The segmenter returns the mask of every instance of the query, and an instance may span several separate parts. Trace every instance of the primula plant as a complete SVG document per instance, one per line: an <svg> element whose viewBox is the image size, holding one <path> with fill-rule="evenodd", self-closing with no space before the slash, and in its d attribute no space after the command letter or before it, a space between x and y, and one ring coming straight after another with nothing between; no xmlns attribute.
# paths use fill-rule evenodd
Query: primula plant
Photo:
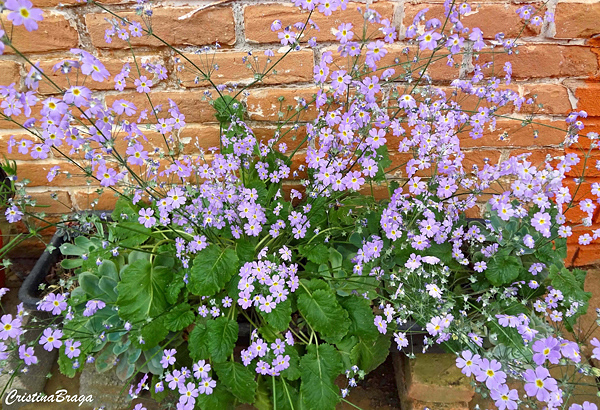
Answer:
<svg viewBox="0 0 600 410"><path fill-rule="evenodd" d="M320 29L311 18L318 12L327 16L349 6L346 0L293 0L305 12L303 20L289 27L272 21L283 48L245 57L254 80L244 86L214 83L213 47L198 48L196 60L167 43L152 28L152 5L139 0L136 9L143 23L129 21L92 0L109 18L106 42L129 42L132 37L151 36L173 51L175 71L214 87L204 94L220 127L220 146L207 150L178 138L187 120L173 100L164 106L152 104L152 88L170 75L164 66L133 56L119 73L109 73L99 59L83 49L72 49L73 58L53 67L70 79L65 90L14 46L9 30L3 33L2 44L32 66L22 92L14 84L2 87L1 117L31 134L32 139L10 139L11 149L43 160L51 152L73 163L102 193L111 191L120 197L112 213L79 218L91 232L61 246L63 268L76 272L57 292L47 294L37 308L56 317L37 342L47 350L59 349L60 371L72 377L87 361L100 372L115 368L131 398L148 389L156 400L179 409L222 409L249 402L262 409L333 409L339 401L352 401L351 389L396 348L412 356L411 333L425 333L423 352L436 344L457 355L457 365L483 396L492 398L498 408L596 409L595 403L573 403L573 391L582 376L599 376L581 349L591 342L594 358L600 357L600 341L571 333L586 309L590 295L582 290L585 272L565 268L566 238L572 234L564 213L577 206L585 213L588 226L597 204L593 198L579 198L564 186L567 172L577 165L584 170L598 135L582 133L584 112L574 112L566 118L564 146L576 147L581 139L590 139L589 151L531 163L528 153L493 163L467 164L460 139L482 137L510 107L517 112L515 119L541 139L547 126L535 122L535 101L510 90L511 63L494 68L494 57L518 52L519 39L463 26L462 18L472 10L468 3L444 2L444 15L430 16L422 9L404 33L367 6L356 10L364 17L362 27L343 22L336 30L337 47L320 47L314 35ZM280 61L307 47L317 48L320 59L314 70L315 96L280 101L273 138L256 134L247 122L246 99L253 87L276 73ZM37 362L32 346L21 343L23 310L17 317L3 315L0 335L3 360L13 351L25 370ZM116 91L131 85L148 99L146 108L121 98L109 106L85 85L108 80L112 74ZM33 32L43 15L28 0L6 0L7 19ZM437 88L428 73L429 66L446 64L457 73L449 88ZM552 14L527 5L517 9L525 27L551 21ZM10 200L5 215L13 222L32 216L27 198ZM475 65L468 75L454 59L472 53ZM145 135L150 130L163 136L164 147L152 148ZM56 89L51 98L37 94L40 81ZM596 231L578 238L583 246L600 236ZM473 209L484 211L482 219L466 218ZM57 166L48 173L49 182L62 171Z"/></svg>

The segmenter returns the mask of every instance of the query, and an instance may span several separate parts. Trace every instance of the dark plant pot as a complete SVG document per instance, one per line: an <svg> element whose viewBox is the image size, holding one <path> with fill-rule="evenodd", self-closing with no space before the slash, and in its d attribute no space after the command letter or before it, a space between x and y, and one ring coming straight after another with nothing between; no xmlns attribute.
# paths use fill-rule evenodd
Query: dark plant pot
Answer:
<svg viewBox="0 0 600 410"><path fill-rule="evenodd" d="M52 252L45 250L32 269L20 287L18 294L19 299L23 304L26 309L33 310L37 310L38 305L41 300L39 286L44 282L46 277L50 272L51 268L57 263L61 254L59 248L67 239L61 229L58 229L52 238L50 245L54 247Z"/></svg>
<svg viewBox="0 0 600 410"><path fill-rule="evenodd" d="M52 268L58 261L61 255L59 247L64 243L68 242L74 237L81 233L76 227L70 227L58 226L56 231L49 244L54 247L52 252L45 250L36 263L20 287L18 294L19 299L23 304L25 308L32 310L37 310L37 306L41 300L41 293L39 289L40 284L44 283ZM108 215L107 221L110 218L110 211L91 211L90 213L97 215Z"/></svg>

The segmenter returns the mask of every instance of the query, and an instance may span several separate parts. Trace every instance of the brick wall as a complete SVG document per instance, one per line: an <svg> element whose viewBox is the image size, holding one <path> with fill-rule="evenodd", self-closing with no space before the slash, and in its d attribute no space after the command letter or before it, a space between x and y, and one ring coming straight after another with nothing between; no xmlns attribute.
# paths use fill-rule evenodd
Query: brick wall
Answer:
<svg viewBox="0 0 600 410"><path fill-rule="evenodd" d="M585 120L589 131L600 132L599 66L600 50L600 24L600 2L549 1L548 9L555 12L555 24L525 30L520 53L512 58L514 81L510 86L524 96L536 95L543 107L538 120L559 126L567 113L573 109L586 110L590 116ZM194 46L209 45L217 41L223 46L214 59L221 68L213 77L216 83L250 81L252 76L241 59L250 51L277 48L277 36L268 28L274 19L280 19L286 25L304 19L296 8L282 1L271 0L190 0L166 2L159 1L152 20L155 33L179 48L192 52ZM111 74L117 73L124 62L131 61L131 54L125 42L116 39L109 45L104 40L104 31L108 26L105 13L95 6L79 3L75 0L35 0L35 5L44 9L45 18L37 32L29 33L19 26L14 29L15 44L48 72L53 64L66 57L70 48L79 47L99 56ZM278 97L282 95L290 102L296 96L311 96L314 89L311 85L312 68L323 50L333 46L332 28L343 22L363 23L355 8L367 1L359 1L328 19L318 14L314 19L321 29L317 36L321 46L294 54L277 69L278 73L254 89L246 101L251 123L263 136L273 132L270 121L279 109ZM153 38L131 38L137 56L164 63L170 76L153 88L152 95L155 104L166 103L169 97L179 104L188 125L178 136L182 142L198 137L202 147L216 146L219 134L211 109L202 96L207 87L205 81L194 85L193 77L185 72L176 72L172 52ZM522 130L519 124L499 121L497 129L478 140L463 138L468 163L496 162L513 154L532 151L535 158L542 160L546 154L560 154L563 133L540 127L540 136L534 139L531 129ZM96 195L83 177L57 177L49 187L45 177L47 170L58 164L69 170L68 163L56 157L34 162L28 157L13 153L9 157L18 160L20 176L31 180L30 193L42 202L52 204L47 213L63 213L71 206L77 209L87 209ZM515 11L524 1L471 1L473 12L465 18L465 24L484 28L484 34L492 35L500 31L514 37L520 21ZM430 13L443 10L441 1L369 0L373 8L395 23L402 34L418 10L429 6ZM21 83L28 69L12 54L0 56L0 84ZM86 82L109 104L117 98L129 98L143 107L143 96L130 89L116 93L111 82ZM600 259L600 243L579 249L575 243L578 235L574 235L569 251L569 262L584 266ZM444 87L457 73L442 61L431 65L429 71L434 80ZM102 4L136 21L131 0L104 0ZM0 122L0 155L7 154L6 142L12 134L19 138L22 132L9 123ZM580 192L589 192L591 182L600 181L600 172L595 170L593 157L589 176ZM109 209L115 201L111 194L104 194L96 208ZM161 136L150 132L147 137L155 145L161 145ZM49 192L57 192L62 205L49 199ZM573 211L568 218L576 223L582 215ZM473 57L466 55L461 67L468 67ZM500 141L498 136L508 130L510 138ZM600 216L596 216L593 228L600 228ZM64 77L55 76L58 83L65 85ZM394 161L403 161L402 155L393 155ZM51 87L42 87L42 92L51 93ZM183 153L194 149L190 144Z"/></svg>

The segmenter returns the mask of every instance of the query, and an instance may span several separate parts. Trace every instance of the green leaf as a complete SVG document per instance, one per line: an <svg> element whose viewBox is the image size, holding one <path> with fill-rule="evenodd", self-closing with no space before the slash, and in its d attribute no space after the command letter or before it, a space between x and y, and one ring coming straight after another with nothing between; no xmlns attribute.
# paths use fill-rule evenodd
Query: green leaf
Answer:
<svg viewBox="0 0 600 410"><path fill-rule="evenodd" d="M107 277L112 279L118 282L120 280L118 270L114 262L110 260L103 260L101 264L98 268L98 273L100 277Z"/></svg>
<svg viewBox="0 0 600 410"><path fill-rule="evenodd" d="M209 320L207 323L207 327L208 347L212 360L216 363L225 361L229 355L231 355L236 342L238 338L238 330L239 330L237 322L224 317L220 317L215 320Z"/></svg>
<svg viewBox="0 0 600 410"><path fill-rule="evenodd" d="M350 326L348 331L348 335L354 335L366 340L372 340L377 338L380 334L374 324L374 315L369 300L362 297L354 296L351 296L340 299L341 306L348 312L350 320Z"/></svg>
<svg viewBox="0 0 600 410"><path fill-rule="evenodd" d="M255 252L255 246L249 241L245 239L237 239L236 242L236 253L241 263L242 262L250 262L254 260Z"/></svg>
<svg viewBox="0 0 600 410"><path fill-rule="evenodd" d="M306 354L302 357L300 362L301 376L301 386L300 390L303 397L304 405L312 410L333 410L340 399L339 390L334 383L335 378L343 371L341 356L337 350L332 346L327 344L322 344L317 347L314 345L309 345Z"/></svg>
<svg viewBox="0 0 600 410"><path fill-rule="evenodd" d="M166 314L164 318L165 327L169 330L175 332L179 331L185 328L191 324L194 320L195 316L193 310L192 312L191 307L188 303L184 303L177 306Z"/></svg>
<svg viewBox="0 0 600 410"><path fill-rule="evenodd" d="M104 300L114 302L115 302L118 296L116 290L117 282L113 279L107 276L103 276L105 277L101 277L98 283L99 288L109 297Z"/></svg>
<svg viewBox="0 0 600 410"><path fill-rule="evenodd" d="M297 388L292 385L284 380L275 380L275 393L273 399L275 401L278 410L299 410L304 407L299 402L299 394Z"/></svg>
<svg viewBox="0 0 600 410"><path fill-rule="evenodd" d="M503 249L497 253L488 261L485 273L486 278L495 286L499 286L511 283L517 279L523 267L521 260L518 257L510 255L510 250Z"/></svg>
<svg viewBox="0 0 600 410"><path fill-rule="evenodd" d="M190 270L188 289L194 294L200 296L212 296L223 288L237 271L238 267L238 257L236 253L233 249L229 248L222 250L216 245L210 245L197 254Z"/></svg>
<svg viewBox="0 0 600 410"><path fill-rule="evenodd" d="M104 293L99 285L99 278L95 275L91 273L87 272L83 272L78 275L78 280L81 287L85 292L87 294L93 298L99 298Z"/></svg>
<svg viewBox="0 0 600 410"><path fill-rule="evenodd" d="M133 338L132 340L135 345L144 350L147 350L156 347L160 343L164 341L169 332L166 328L164 324L163 317L159 317L150 321L141 328L141 335L144 341L144 344L139 344L137 338Z"/></svg>
<svg viewBox="0 0 600 410"><path fill-rule="evenodd" d="M285 301L278 303L274 309L270 313L266 313L262 311L259 311L261 316L277 331L282 332L287 329L291 319L292 310L290 296Z"/></svg>
<svg viewBox="0 0 600 410"><path fill-rule="evenodd" d="M292 346L287 345L285 349L284 356L287 355L290 357L289 363L289 367L281 372L281 376L289 380L296 380L300 377L299 360L299 355L297 350Z"/></svg>
<svg viewBox="0 0 600 410"><path fill-rule="evenodd" d="M321 243L317 243L313 244L310 244L299 246L298 251L299 249L300 254L307 258L309 260L315 263L320 264L324 264L328 262L329 258L329 251L328 247Z"/></svg>
<svg viewBox="0 0 600 410"><path fill-rule="evenodd" d="M188 347L190 354L191 358L195 361L203 360L204 359L208 359L210 354L208 344L207 329L205 325L198 322L197 321L194 327L190 334L188 342Z"/></svg>
<svg viewBox="0 0 600 410"><path fill-rule="evenodd" d="M391 339L385 335L381 335L375 339L367 340L360 338L357 344L351 349L351 362L357 364L360 369L368 373L375 369L384 362L388 355L391 343Z"/></svg>
<svg viewBox="0 0 600 410"><path fill-rule="evenodd" d="M340 306L331 290L319 289L312 291L308 288L303 288L298 297L298 309L313 329L320 333L323 338L330 343L335 343L340 341L349 330L348 312Z"/></svg>
<svg viewBox="0 0 600 410"><path fill-rule="evenodd" d="M119 316L125 320L136 322L156 317L164 311L168 306L164 290L171 281L173 274L172 269L161 266L154 266L147 260L139 259L125 268L121 274L121 280L117 287L119 295L117 301L119 308Z"/></svg>
<svg viewBox="0 0 600 410"><path fill-rule="evenodd" d="M252 403L255 397L257 386L254 372L241 364L236 362L227 361L223 363L216 363L214 367L220 382L222 382L229 391L243 403Z"/></svg>
<svg viewBox="0 0 600 410"><path fill-rule="evenodd" d="M235 397L224 387L218 383L217 384L211 395L204 394L200 394L197 399L197 404L201 410L234 410Z"/></svg>
<svg viewBox="0 0 600 410"><path fill-rule="evenodd" d="M62 255L69 256L81 256L87 253L89 249L85 249L71 243L64 243L59 248L62 254Z"/></svg>
<svg viewBox="0 0 600 410"><path fill-rule="evenodd" d="M61 262L61 267L68 270L73 269L75 269L83 265L83 260L78 258L76 259L63 259Z"/></svg>
<svg viewBox="0 0 600 410"><path fill-rule="evenodd" d="M550 267L548 277L551 281L551 285L562 292L565 300L571 302L576 301L581 303L581 305L575 314L570 317L565 317L565 323L567 330L571 331L574 324L579 316L586 313L592 293L584 291L584 285L586 272L578 269L571 271L563 266L560 270L554 265Z"/></svg>
<svg viewBox="0 0 600 410"><path fill-rule="evenodd" d="M215 116L218 122L222 124L228 124L232 122L232 118L243 119L244 111L244 106L237 100L228 95L223 95L215 99L213 106L216 111Z"/></svg>

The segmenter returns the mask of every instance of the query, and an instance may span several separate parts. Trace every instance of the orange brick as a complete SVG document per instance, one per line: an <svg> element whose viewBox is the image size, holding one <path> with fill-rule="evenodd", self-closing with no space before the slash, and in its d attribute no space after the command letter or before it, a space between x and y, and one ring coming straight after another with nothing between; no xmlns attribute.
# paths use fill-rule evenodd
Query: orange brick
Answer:
<svg viewBox="0 0 600 410"><path fill-rule="evenodd" d="M588 83L575 89L575 96L578 100L577 105L577 110L583 110L587 112L589 116L600 116L600 99L598 98L600 91L600 83Z"/></svg>
<svg viewBox="0 0 600 410"><path fill-rule="evenodd" d="M5 156L9 159L14 160L28 161L34 159L28 154L20 154L17 147L12 147L12 152L10 153L8 152L9 146L8 146L11 134L0 135L0 157ZM15 141L19 142L23 139L29 140L33 142L36 141L35 137L28 134L19 134L15 133L14 135Z"/></svg>
<svg viewBox="0 0 600 410"><path fill-rule="evenodd" d="M567 88L562 85L554 84L526 84L524 87L524 96L527 98L535 98L535 112L543 114L552 114L563 115L567 114L573 110L568 93ZM538 108L538 104L542 104L542 108Z"/></svg>
<svg viewBox="0 0 600 410"><path fill-rule="evenodd" d="M482 64L493 60L495 67L493 71L497 72L498 68L503 66L506 61L510 61L513 69L513 78L519 79L530 78L572 77L596 75L598 68L598 59L590 47L580 46L541 44L535 45L523 45L518 48L519 54L509 55L503 52L491 54L481 54L475 63ZM488 69L483 72L490 76L492 69Z"/></svg>
<svg viewBox="0 0 600 410"><path fill-rule="evenodd" d="M269 74L256 84L282 84L313 81L313 50L304 50L297 52L293 52L284 57L282 53L278 53L269 58L270 63L267 64L267 58L262 51L256 50L251 57L245 52L221 52L198 55L190 54L185 54L198 68L187 62L183 63L185 69L179 73L179 77L185 87L205 87L210 85L208 81L195 81L197 77L201 80L203 76L200 71L210 74L211 80L216 84L223 84L233 82L247 84L255 80L255 73L264 73L269 68ZM215 65L219 67L218 70L213 69ZM248 69L248 65L252 65L252 69Z"/></svg>
<svg viewBox="0 0 600 410"><path fill-rule="evenodd" d="M20 76L20 64L13 61L4 60L0 62L0 85L9 85L15 82L17 90L19 88Z"/></svg>
<svg viewBox="0 0 600 410"><path fill-rule="evenodd" d="M279 43L278 34L270 30L270 24L276 19L281 21L284 27L299 22L306 22L309 14L301 12L299 8L289 4L261 4L259 5L249 5L244 8L244 18L246 41L253 43ZM364 13L365 4L355 3L349 3L345 11L338 11L327 17L320 13L316 12L312 14L311 19L319 26L320 31L310 30L305 31L304 41L316 35L318 41L330 41L337 40L333 31L342 23L352 23L355 28L355 35L361 34L364 20L362 14L357 11L357 7L361 7ZM391 2L381 1L370 5L371 9L378 11L384 18L392 18L394 6ZM371 25L368 29L368 33L374 35L370 38L382 38L382 33L377 30L378 25Z"/></svg>
<svg viewBox="0 0 600 410"><path fill-rule="evenodd" d="M42 212L46 214L61 214L70 213L72 210L72 204L70 196L67 191L63 191L53 190L53 191L29 193L32 199L36 201L36 207L28 207L28 212ZM52 193L56 195L56 200L51 197Z"/></svg>
<svg viewBox="0 0 600 410"><path fill-rule="evenodd" d="M6 18L6 13L1 18L8 34L12 31L13 45L21 52L26 53L37 53L64 50L68 50L79 45L79 40L78 34L75 28L61 15L45 12L43 21L38 22L38 30L30 32L25 29L23 25L12 28L12 24ZM5 53L9 54L14 53L10 47L6 47Z"/></svg>
<svg viewBox="0 0 600 410"><path fill-rule="evenodd" d="M595 2L589 3L559 2L556 6L555 16L556 38L588 38L600 33L600 28L597 23L600 19L600 3Z"/></svg>
<svg viewBox="0 0 600 410"><path fill-rule="evenodd" d="M183 128L180 133L179 138L184 145L183 154L190 155L199 155L199 150L195 143L198 143L199 148L204 148L205 152L212 147L220 147L220 130L219 126L213 125L190 125Z"/></svg>
<svg viewBox="0 0 600 410"><path fill-rule="evenodd" d="M51 80L63 90L77 83L82 85L85 80L85 86L93 90L99 90L108 91L115 90L114 76L120 72L126 62L130 63L132 71L132 75L126 83L126 89L134 89L134 79L139 77L132 57L128 56L123 58L112 58L100 57L101 61L110 74L110 77L102 82L95 81L90 77L83 76L81 73L74 69L70 74L66 75L59 70L55 72L52 69L54 65L65 60L65 58L41 61L40 66ZM164 67L164 62L160 56L154 55L136 55L138 64L143 75L152 80L154 85L160 83L160 81L141 67L142 63L147 61L156 64L162 64ZM44 78L40 83L39 89L40 93L53 94L57 93L56 87ZM71 54L67 58L76 60ZM74 80L78 77L78 81Z"/></svg>
<svg viewBox="0 0 600 410"><path fill-rule="evenodd" d="M520 33L523 25L520 18L516 12L520 5L510 4L505 3L503 4L480 4L471 6L472 12L461 17L461 20L466 27L473 28L477 27L481 29L485 38L494 38L496 34L500 32L504 33L506 37L511 38L515 37L520 34L522 36L530 36L539 34L540 29L531 25L527 26L522 34ZM445 20L444 6L442 4L422 3L417 4L407 3L405 6L403 23L406 27L410 26L413 22L414 17L417 13L425 8L430 8L425 17L425 21L434 17L439 19L443 23ZM459 3L455 3L457 8Z"/></svg>
<svg viewBox="0 0 600 410"><path fill-rule="evenodd" d="M182 18L190 13L194 12L195 8L189 7L157 7L153 9L152 24L153 33L169 44L175 46L184 46L189 45L196 46L213 44L218 41L221 45L233 45L235 41L235 34L233 12L230 7L209 7L194 13L190 17ZM115 37L111 43L106 43L104 39L105 31L111 25L104 19L113 17L106 13L95 13L85 15L86 23L93 45L100 48L128 48L129 46L127 42ZM153 37L144 35L140 37L132 37L130 41L133 46L165 46L160 41ZM121 12L118 16L134 21L141 22L141 18L134 12ZM145 23L141 26L145 28Z"/></svg>
<svg viewBox="0 0 600 410"><path fill-rule="evenodd" d="M25 164L21 164L18 168L18 176L20 180L28 179L30 182L27 187L48 186L55 186L59 187L74 186L86 186L88 179L91 185L99 185L94 178L86 177L85 172L75 165L65 160L57 161L38 160L34 163L30 162ZM55 166L60 166L59 170L56 176L50 183L47 178L48 172Z"/></svg>
<svg viewBox="0 0 600 410"><path fill-rule="evenodd" d="M77 190L72 193L73 202L78 210L92 210L90 209L106 211L112 211L114 208L119 196L110 189L104 189L103 194L98 194L95 189L88 188L90 189L85 189Z"/></svg>
<svg viewBox="0 0 600 410"><path fill-rule="evenodd" d="M314 88L267 88L269 89L254 90L247 99L248 112L250 119L261 121L277 121L279 112L283 113L282 119L288 118L296 113L295 108L297 104L296 97L304 98L307 103L311 101L313 96L317 93L318 89ZM306 121L315 118L316 113L314 109L314 104L308 109L293 117L299 120ZM284 98L284 101L279 101L280 96ZM287 109L291 106L291 110Z"/></svg>

